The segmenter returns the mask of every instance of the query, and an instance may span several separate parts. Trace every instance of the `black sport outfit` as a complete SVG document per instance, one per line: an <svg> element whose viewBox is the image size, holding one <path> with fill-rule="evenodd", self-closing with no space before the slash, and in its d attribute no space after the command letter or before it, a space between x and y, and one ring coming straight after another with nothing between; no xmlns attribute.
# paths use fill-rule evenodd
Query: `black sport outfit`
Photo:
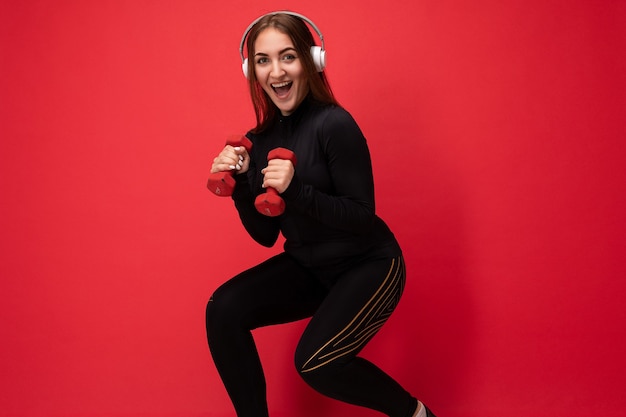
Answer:
<svg viewBox="0 0 626 417"><path fill-rule="evenodd" d="M357 355L386 321L398 303L405 284L405 267L400 247L384 222L375 215L373 178L369 151L364 136L350 114L340 107L320 104L307 97L291 116L278 115L272 125L260 134L247 133L253 144L249 169L246 174L235 175L236 187L232 197L244 226L254 240L265 246L273 246L281 232L285 238L284 252L232 278L215 291L208 304L206 322L209 345L217 369L232 400L238 417L268 417L264 375L251 332L255 328L312 317L296 348L295 363L298 371L305 381L320 393L342 401L374 409L393 417L411 417L418 401L376 366ZM287 205L285 213L277 217L266 217L254 208L254 198L263 191L261 169L267 166L267 153L278 146L293 150L297 158L296 172L289 186L281 195Z"/></svg>

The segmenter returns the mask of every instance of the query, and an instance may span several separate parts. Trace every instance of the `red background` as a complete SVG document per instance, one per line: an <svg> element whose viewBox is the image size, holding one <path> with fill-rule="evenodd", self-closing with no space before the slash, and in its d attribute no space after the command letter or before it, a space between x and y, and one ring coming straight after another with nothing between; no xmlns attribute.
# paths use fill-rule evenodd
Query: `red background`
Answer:
<svg viewBox="0 0 626 417"><path fill-rule="evenodd" d="M0 323L1 327L0 410L1 416L233 416L233 411L210 359L204 336L204 308L209 295L223 280L280 250L257 247L243 231L230 201L213 196L204 188L210 162L229 134L247 131L254 121L236 48L247 23L265 12L288 7L311 17L326 35L329 65L327 71L339 100L356 118L369 140L374 163L379 214L390 224L405 250L409 275L407 291L397 313L364 353L445 417L626 415L625 377L626 214L626 2L609 0L407 1L320 0L303 5L274 1L35 1L0 3ZM304 322L255 331L267 373L272 416L379 415L321 397L301 382L292 367L292 352Z"/></svg>

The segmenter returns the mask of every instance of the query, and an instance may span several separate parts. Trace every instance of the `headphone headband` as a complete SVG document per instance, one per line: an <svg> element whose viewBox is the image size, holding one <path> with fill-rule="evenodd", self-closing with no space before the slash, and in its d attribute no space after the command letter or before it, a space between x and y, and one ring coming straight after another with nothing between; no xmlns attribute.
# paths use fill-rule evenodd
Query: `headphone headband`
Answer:
<svg viewBox="0 0 626 417"><path fill-rule="evenodd" d="M243 35L241 40L239 50L244 74L247 78L247 58L244 57L244 48L247 37L249 33L252 29L260 20L269 15L284 14L296 17L309 24L310 27L315 31L319 38L321 43L321 47L315 45L311 47L311 50L316 67L319 72L323 71L325 64L325 47L323 35L313 21L301 14L289 11L275 11L261 16L256 19L248 26Z"/></svg>

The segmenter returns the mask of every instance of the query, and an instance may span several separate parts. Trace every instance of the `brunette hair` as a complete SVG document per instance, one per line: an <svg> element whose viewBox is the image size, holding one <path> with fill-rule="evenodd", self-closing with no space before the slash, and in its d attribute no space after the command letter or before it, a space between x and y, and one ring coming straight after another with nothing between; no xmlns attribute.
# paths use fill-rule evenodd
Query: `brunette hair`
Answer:
<svg viewBox="0 0 626 417"><path fill-rule="evenodd" d="M324 72L318 72L313 61L310 51L311 46L316 45L313 37L305 22L299 17L284 13L273 13L262 17L250 30L247 37L246 46L248 54L248 83L251 97L256 117L256 127L252 129L252 133L259 133L267 129L279 111L257 80L254 68L255 63L254 56L254 45L260 33L269 28L274 28L290 37L302 64L309 88L309 93L316 101L326 104L339 105L333 94Z"/></svg>

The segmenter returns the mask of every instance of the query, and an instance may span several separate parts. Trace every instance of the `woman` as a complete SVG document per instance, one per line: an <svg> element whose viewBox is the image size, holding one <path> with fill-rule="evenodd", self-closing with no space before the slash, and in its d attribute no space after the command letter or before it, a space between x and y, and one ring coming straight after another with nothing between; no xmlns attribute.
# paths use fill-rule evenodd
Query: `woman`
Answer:
<svg viewBox="0 0 626 417"><path fill-rule="evenodd" d="M376 366L357 355L386 321L398 303L405 283L405 267L400 247L384 222L375 215L372 170L367 143L354 119L335 100L323 71L323 62L313 62L314 39L305 22L312 23L303 16L288 12L278 12L264 16L253 23L245 34L248 59L244 65L256 114L257 126L246 135L253 144L249 152L243 147L226 146L214 160L211 172L233 171L236 182L232 197L244 226L254 240L265 246L272 246L281 232L285 238L284 252L236 276L217 289L208 303L206 321L209 346L216 366L239 417L268 416L264 375L251 332L254 328L311 318L294 353L297 371L307 383L322 394L342 401L376 410L393 417L434 416L428 409ZM254 206L255 197L272 187L285 202L285 213L276 217L264 216ZM297 165L288 159L267 159L270 151L279 147L287 148L297 156Z"/></svg>

